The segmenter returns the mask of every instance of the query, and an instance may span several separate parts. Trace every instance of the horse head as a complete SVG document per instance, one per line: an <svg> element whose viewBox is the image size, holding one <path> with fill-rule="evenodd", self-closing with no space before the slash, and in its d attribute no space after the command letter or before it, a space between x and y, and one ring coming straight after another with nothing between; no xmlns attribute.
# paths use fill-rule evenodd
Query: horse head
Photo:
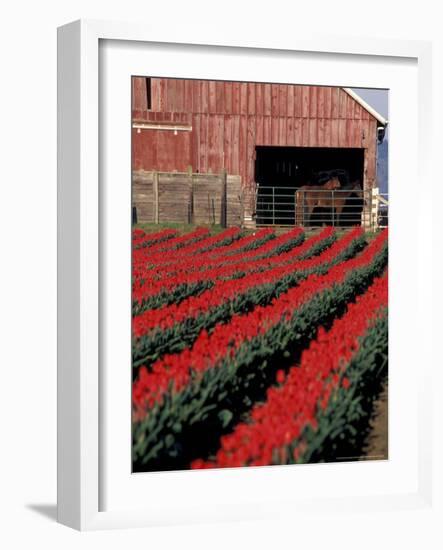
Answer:
<svg viewBox="0 0 443 550"><path fill-rule="evenodd" d="M340 181L338 177L335 177L331 179L322 186L324 189L331 190L339 189L341 186Z"/></svg>

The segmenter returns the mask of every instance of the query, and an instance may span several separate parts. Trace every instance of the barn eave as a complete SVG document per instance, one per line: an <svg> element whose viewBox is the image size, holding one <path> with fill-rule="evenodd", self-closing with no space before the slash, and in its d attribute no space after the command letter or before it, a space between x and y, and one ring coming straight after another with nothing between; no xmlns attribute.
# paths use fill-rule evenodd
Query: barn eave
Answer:
<svg viewBox="0 0 443 550"><path fill-rule="evenodd" d="M362 106L365 110L371 114L383 127L386 127L389 121L386 119L365 101L353 90L350 88L343 88L343 90Z"/></svg>

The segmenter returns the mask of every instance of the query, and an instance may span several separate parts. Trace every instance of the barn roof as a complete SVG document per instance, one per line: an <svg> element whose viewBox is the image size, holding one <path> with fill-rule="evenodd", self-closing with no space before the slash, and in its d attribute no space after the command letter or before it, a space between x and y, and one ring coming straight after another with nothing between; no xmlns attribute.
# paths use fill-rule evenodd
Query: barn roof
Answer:
<svg viewBox="0 0 443 550"><path fill-rule="evenodd" d="M388 125L388 120L386 119L366 102L353 90L350 88L342 88L347 93L356 101L367 111L375 118L384 126Z"/></svg>

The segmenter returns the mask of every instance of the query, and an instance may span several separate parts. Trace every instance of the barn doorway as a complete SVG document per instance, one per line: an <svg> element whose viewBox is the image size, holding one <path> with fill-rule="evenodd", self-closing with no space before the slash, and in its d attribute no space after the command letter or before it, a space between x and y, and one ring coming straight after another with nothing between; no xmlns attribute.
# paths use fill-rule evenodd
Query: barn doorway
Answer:
<svg viewBox="0 0 443 550"><path fill-rule="evenodd" d="M255 181L257 185L256 220L258 226L275 225L295 225L295 193L298 188L308 183L312 185L321 185L332 175L338 176L343 190L358 178L363 183L364 159L364 149L354 148L329 148L307 147L265 146L256 146ZM338 225L354 225L362 210L362 200L350 195ZM326 207L313 212L309 224L314 225L328 225L327 221L331 218L331 224L335 224L333 212L328 212Z"/></svg>

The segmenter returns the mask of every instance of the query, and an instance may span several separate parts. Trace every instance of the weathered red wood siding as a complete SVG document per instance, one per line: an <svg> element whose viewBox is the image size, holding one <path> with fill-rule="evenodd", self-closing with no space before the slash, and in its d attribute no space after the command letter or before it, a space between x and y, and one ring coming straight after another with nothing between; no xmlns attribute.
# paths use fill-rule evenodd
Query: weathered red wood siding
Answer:
<svg viewBox="0 0 443 550"><path fill-rule="evenodd" d="M375 181L376 165L377 120L341 88L293 85L151 78L151 110L147 110L146 78L137 77L133 79L133 119L161 124L174 123L193 126L191 132L179 131L176 136L172 131L153 129L133 133L133 169L179 171L186 170L190 164L194 171L216 173L224 168L231 174L240 175L244 186L251 186L254 181L254 167L255 149L256 145L319 147L348 147L365 149L365 187L372 187Z"/></svg>

